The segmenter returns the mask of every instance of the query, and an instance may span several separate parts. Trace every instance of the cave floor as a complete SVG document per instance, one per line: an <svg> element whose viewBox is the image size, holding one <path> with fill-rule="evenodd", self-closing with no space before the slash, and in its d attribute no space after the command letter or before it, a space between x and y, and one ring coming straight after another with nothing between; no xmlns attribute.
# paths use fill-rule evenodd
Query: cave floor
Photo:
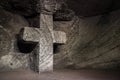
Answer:
<svg viewBox="0 0 120 80"><path fill-rule="evenodd" d="M120 80L120 79L119 75L120 76L119 72L115 71L105 71L89 70L55 70L55 71L51 73L47 72L49 73L44 73L38 74L32 71L28 70L14 70L16 71L6 72L1 72L0 75L0 80Z"/></svg>

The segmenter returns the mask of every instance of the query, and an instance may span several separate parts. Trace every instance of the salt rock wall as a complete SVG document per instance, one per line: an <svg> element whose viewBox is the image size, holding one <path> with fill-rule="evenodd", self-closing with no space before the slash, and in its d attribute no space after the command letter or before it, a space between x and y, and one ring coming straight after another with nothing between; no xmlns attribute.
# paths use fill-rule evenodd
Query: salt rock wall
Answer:
<svg viewBox="0 0 120 80"><path fill-rule="evenodd" d="M82 16L93 16L98 15L109 12L120 9L120 0L66 0L66 4L67 3L69 8L75 11L77 15Z"/></svg>
<svg viewBox="0 0 120 80"><path fill-rule="evenodd" d="M27 55L20 53L20 52L17 46L17 35L18 35L21 28L25 26L28 26L28 24L26 20L22 17L16 14L11 13L2 9L1 7L0 10L0 71L7 71L20 68L24 68L28 67L28 62L29 60L28 55Z"/></svg>
<svg viewBox="0 0 120 80"><path fill-rule="evenodd" d="M74 18L72 21L66 22L63 21L59 22L55 22L55 29L65 31L67 34L68 39L66 45L58 46L57 47L55 57L55 64L54 62L55 68L65 68L80 69L84 68L91 69L119 69L120 67L120 14L120 10L119 10L117 11L116 11L98 16L90 17L85 17L81 18L75 17Z"/></svg>
<svg viewBox="0 0 120 80"><path fill-rule="evenodd" d="M67 35L67 43L64 45L59 45L61 46L55 45L54 48L54 53L55 51L54 58L54 68L59 68L57 69L63 68L82 69L80 68L100 69L119 69L120 67L120 39L120 15L120 10L112 12L110 12L110 11L104 14L97 16L88 17L74 16L74 18L70 21L54 21L54 29L60 31L65 31ZM22 2L23 1L15 0L0 0L2 1L0 4L5 9L4 11L1 7L0 10L0 71L11 70L21 68L29 68L29 61L30 57L29 56L30 52L27 54L21 52L19 47L18 46L17 42L18 38L17 38L19 33L21 29L22 28L27 26L27 28L30 24L29 19L28 21L23 17L29 18L32 22L34 18L38 15L37 11L33 11L37 8L36 7L31 5L32 2L27 0ZM25 50L29 49L23 45L21 46ZM92 13L91 13L91 15L97 15ZM30 4L28 5L24 4L26 3ZM88 16L87 14L84 16ZM65 19L60 19L63 20Z"/></svg>

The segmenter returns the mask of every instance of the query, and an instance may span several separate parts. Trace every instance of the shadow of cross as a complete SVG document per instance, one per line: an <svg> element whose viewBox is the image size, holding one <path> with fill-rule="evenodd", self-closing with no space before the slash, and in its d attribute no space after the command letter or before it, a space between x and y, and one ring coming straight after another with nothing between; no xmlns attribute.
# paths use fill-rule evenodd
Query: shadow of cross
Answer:
<svg viewBox="0 0 120 80"><path fill-rule="evenodd" d="M33 56L32 66L34 66L34 70L40 73L40 72L44 72L53 71L53 43L63 44L66 43L66 36L65 32L59 31L54 31L53 28L53 16L51 14L47 14L41 13L40 16L40 28L25 27L23 31L22 30L22 34L21 36L24 41L29 42L35 42L35 43L37 42L38 43L36 48L34 49L32 53L33 54L32 58Z"/></svg>

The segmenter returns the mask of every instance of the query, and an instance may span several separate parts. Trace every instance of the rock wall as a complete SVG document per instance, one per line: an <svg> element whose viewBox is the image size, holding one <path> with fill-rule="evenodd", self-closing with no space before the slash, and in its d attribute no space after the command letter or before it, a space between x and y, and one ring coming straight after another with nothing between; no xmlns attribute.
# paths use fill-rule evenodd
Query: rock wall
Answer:
<svg viewBox="0 0 120 80"><path fill-rule="evenodd" d="M98 69L119 69L120 67L120 53L120 32L120 10L112 12L108 12L99 16L85 17L77 16L71 17L75 13L69 14L71 15L67 17L63 15L63 16L58 17L56 13L54 17L55 18L56 16L56 21L54 21L54 29L60 31L65 31L68 39L66 44L58 46L59 45L54 45L54 53L55 51L54 58L54 68L66 68L79 69L83 68ZM27 5L21 6L24 2L19 3L19 0L13 0L12 0L11 4L15 1L15 3L13 7L15 12L11 11L12 9L10 4L9 3L6 7L5 4L7 4L5 0L1 0L3 1L2 8L0 8L0 71L10 70L14 69L23 68L28 68L30 67L29 62L30 57L29 56L30 53L35 46L36 45L30 45L32 44L27 45L21 42L19 44L17 43L18 39L18 35L20 31L23 27L27 27L31 25L36 25L36 18L38 14L34 13L34 7L31 6L33 5ZM21 9L25 10L24 9L24 7L26 12L22 11L21 13ZM63 18L67 18L65 22ZM25 1L26 4L30 1ZM3 8L7 10L8 11L3 10ZM8 6L9 7L11 8L9 10ZM6 1L10 2L10 0ZM33 9L30 8L32 7ZM20 8L20 13L19 11ZM27 50L29 51L24 51Z"/></svg>
<svg viewBox="0 0 120 80"><path fill-rule="evenodd" d="M1 7L0 10L0 71L3 71L21 68L27 68L29 63L28 60L29 62L29 58L28 58L29 56L24 54L19 51L17 43L17 39L20 29L24 27L24 26L28 26L28 22L22 17L16 14L11 13L2 9Z"/></svg>
<svg viewBox="0 0 120 80"><path fill-rule="evenodd" d="M120 1L118 0L66 0L66 4L67 3L69 8L75 11L78 16L93 16L98 15L109 12L120 9Z"/></svg>
<svg viewBox="0 0 120 80"><path fill-rule="evenodd" d="M119 69L120 67L120 28L120 10L119 10L117 11L116 11L98 16L90 17L84 17L82 18L74 17L75 18L71 21L67 22L55 22L55 29L65 31L67 34L68 39L67 44L62 46L58 46L57 49L55 56L55 68L67 68L80 69L84 68L93 69Z"/></svg>

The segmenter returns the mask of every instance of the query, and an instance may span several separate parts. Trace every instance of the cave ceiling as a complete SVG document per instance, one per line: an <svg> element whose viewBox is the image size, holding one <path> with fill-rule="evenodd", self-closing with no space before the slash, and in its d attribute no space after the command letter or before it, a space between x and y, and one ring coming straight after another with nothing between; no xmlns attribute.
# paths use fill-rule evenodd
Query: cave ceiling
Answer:
<svg viewBox="0 0 120 80"><path fill-rule="evenodd" d="M109 12L120 8L120 0L58 0L59 4L60 3L64 2L69 6L67 7L74 11L77 15L82 16L91 16L98 15L102 14L107 13ZM36 7L35 5L38 0L0 0L1 2L0 1L0 6L1 6L5 9L13 12L13 11L20 14L24 16L28 16L35 15L37 14Z"/></svg>

